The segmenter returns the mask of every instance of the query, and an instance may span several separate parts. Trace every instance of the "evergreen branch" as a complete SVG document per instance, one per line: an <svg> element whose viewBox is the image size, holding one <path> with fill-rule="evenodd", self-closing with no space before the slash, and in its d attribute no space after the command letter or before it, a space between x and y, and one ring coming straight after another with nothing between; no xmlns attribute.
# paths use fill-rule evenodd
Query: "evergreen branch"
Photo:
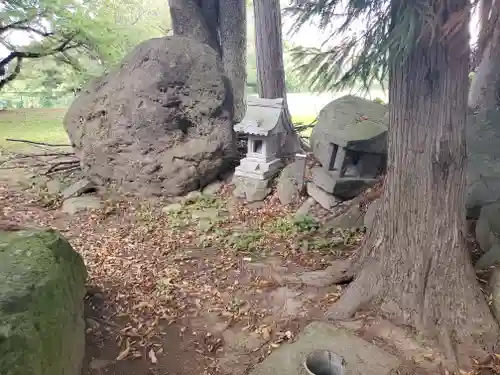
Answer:
<svg viewBox="0 0 500 375"><path fill-rule="evenodd" d="M363 33L347 36L336 46L324 50L299 47L291 49L292 60L298 72L314 91L326 91L343 89L361 84L363 89L368 89L375 81L384 87L388 64L388 54L390 46L387 42L388 36L389 15L387 11L375 22L371 22Z"/></svg>

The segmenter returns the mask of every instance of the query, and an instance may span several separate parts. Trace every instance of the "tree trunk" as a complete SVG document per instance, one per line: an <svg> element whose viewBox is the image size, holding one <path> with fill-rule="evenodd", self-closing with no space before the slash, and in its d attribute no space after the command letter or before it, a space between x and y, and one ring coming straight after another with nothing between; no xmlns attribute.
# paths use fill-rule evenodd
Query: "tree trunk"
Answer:
<svg viewBox="0 0 500 375"><path fill-rule="evenodd" d="M446 37L442 34L449 14L450 20L456 12L467 12L468 0L458 0L451 2L442 2L441 14L437 15L438 24L434 36L420 39L408 56L392 55L389 86L390 110L388 141L388 167L382 200L373 228L369 233L360 252L357 277L328 314L329 320L349 318L360 308L376 305L396 323L411 326L437 342L447 358L459 362L467 361L472 350L491 350L497 339L499 331L480 289L466 248L465 189L465 171L467 156L465 138L469 52L468 19ZM395 22L401 19L401 14L393 3ZM431 9L435 2L428 0Z"/></svg>
<svg viewBox="0 0 500 375"><path fill-rule="evenodd" d="M282 98L286 99L286 91L285 74L283 57L282 26L279 0L254 0L255 29L256 37L255 37L257 60L257 82L259 97L272 99L277 98Z"/></svg>
<svg viewBox="0 0 500 375"><path fill-rule="evenodd" d="M219 28L223 63L225 72L231 83L233 92L234 108L234 122L240 122L245 114L246 110L245 94L247 77L246 66L247 56L246 5L244 0L219 0L219 14L220 23Z"/></svg>
<svg viewBox="0 0 500 375"><path fill-rule="evenodd" d="M185 36L209 45L217 51L221 51L218 43L216 30L210 30L206 21L196 0L168 0L174 34Z"/></svg>
<svg viewBox="0 0 500 375"><path fill-rule="evenodd" d="M480 14L480 25L478 41L478 51L479 59L481 59L484 52L487 46L488 38L488 31L490 24L490 13L492 9L493 4L493 0L481 0L479 4Z"/></svg>
<svg viewBox="0 0 500 375"><path fill-rule="evenodd" d="M291 118L286 101L286 86L283 56L282 28L280 4L279 0L254 0L255 36L257 63L257 86L259 97L268 99L283 98L285 101L285 113L284 126L287 132L285 143L283 146L283 154L293 154L299 151L306 146L301 144L300 140L292 124Z"/></svg>
<svg viewBox="0 0 500 375"><path fill-rule="evenodd" d="M169 4L174 32L175 35L183 35L208 44L218 52L222 59L225 73L230 83L233 105L234 121L238 122L242 119L246 111L245 95L246 85L246 7L245 0L169 0Z"/></svg>

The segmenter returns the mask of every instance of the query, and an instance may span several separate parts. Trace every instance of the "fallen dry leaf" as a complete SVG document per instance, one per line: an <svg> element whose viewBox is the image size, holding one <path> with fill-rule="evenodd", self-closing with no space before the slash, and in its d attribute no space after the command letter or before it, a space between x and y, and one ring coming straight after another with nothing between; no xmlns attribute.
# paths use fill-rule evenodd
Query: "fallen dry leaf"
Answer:
<svg viewBox="0 0 500 375"><path fill-rule="evenodd" d="M151 363L156 364L157 362L157 358L154 350L152 349L150 349L149 353L148 351L148 356L151 362Z"/></svg>
<svg viewBox="0 0 500 375"><path fill-rule="evenodd" d="M126 346L124 350L117 356L116 360L121 361L119 360L123 360L129 355L131 348L130 340L127 338L126 342Z"/></svg>
<svg viewBox="0 0 500 375"><path fill-rule="evenodd" d="M265 340L269 340L271 336L271 329L268 327L264 327L262 330L262 336Z"/></svg>

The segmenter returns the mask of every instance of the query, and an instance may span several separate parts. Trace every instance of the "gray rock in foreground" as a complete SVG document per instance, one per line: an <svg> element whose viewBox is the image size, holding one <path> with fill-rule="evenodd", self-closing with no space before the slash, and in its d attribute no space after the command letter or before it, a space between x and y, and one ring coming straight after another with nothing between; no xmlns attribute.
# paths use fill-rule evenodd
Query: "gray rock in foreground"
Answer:
<svg viewBox="0 0 500 375"><path fill-rule="evenodd" d="M230 110L232 106L221 62L216 52L206 45L185 37L171 36L146 41L137 46L123 61L119 67L88 85L70 107L64 119L64 124L86 177L99 185L114 181L123 191L146 196L179 196L207 185L226 169L235 152L235 141Z"/></svg>
<svg viewBox="0 0 500 375"><path fill-rule="evenodd" d="M401 364L395 356L343 329L338 328L330 324L321 322L313 322L306 327L294 343L283 345L271 354L249 374L254 375L275 375L279 374L296 375L305 375L304 362L308 354L316 350L328 350L343 358L345 362L346 374L353 374L388 375Z"/></svg>
<svg viewBox="0 0 500 375"><path fill-rule="evenodd" d="M0 375L67 375L80 374L85 349L84 322L83 317L86 271L82 258L61 235L54 231L26 231L15 232L0 232Z"/></svg>
<svg viewBox="0 0 500 375"><path fill-rule="evenodd" d="M278 197L281 203L285 205L298 202L299 199L304 187L304 163L301 161L294 161L288 165L281 171L276 188Z"/></svg>
<svg viewBox="0 0 500 375"><path fill-rule="evenodd" d="M70 198L64 201L62 207L62 211L71 215L76 214L77 212L94 209L99 209L103 206L101 201L98 197L92 196L82 196L80 197L76 197Z"/></svg>

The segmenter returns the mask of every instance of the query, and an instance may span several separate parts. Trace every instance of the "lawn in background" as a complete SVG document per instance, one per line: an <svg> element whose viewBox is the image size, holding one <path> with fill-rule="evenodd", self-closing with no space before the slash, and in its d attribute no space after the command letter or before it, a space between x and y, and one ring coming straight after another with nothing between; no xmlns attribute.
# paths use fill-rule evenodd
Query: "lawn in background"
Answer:
<svg viewBox="0 0 500 375"><path fill-rule="evenodd" d="M15 142L8 142L5 138L22 139L38 142L61 144L70 144L67 135L62 125L62 121L67 109L8 109L0 111L0 147L12 151L23 151L34 148L29 145Z"/></svg>
<svg viewBox="0 0 500 375"><path fill-rule="evenodd" d="M69 143L66 133L63 127L62 122L66 109L8 109L0 111L0 148L6 149L10 151L23 151L34 148L22 143L5 141L7 138L18 139L23 139L38 142L61 144L65 144ZM297 125L306 125L312 123L316 117L316 113L308 114L303 112L298 114L292 114L293 123ZM304 135L309 135L312 129L309 129L302 133Z"/></svg>

